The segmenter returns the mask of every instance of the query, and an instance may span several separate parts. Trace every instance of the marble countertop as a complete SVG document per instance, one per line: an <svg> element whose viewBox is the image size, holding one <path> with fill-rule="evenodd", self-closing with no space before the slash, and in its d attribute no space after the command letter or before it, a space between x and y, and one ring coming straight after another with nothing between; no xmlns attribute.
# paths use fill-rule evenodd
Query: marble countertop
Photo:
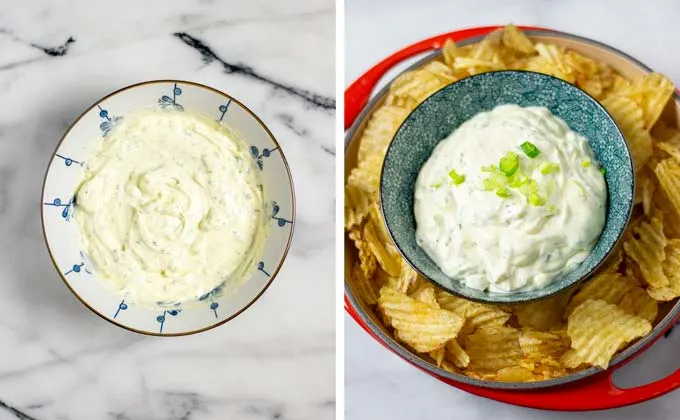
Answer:
<svg viewBox="0 0 680 420"><path fill-rule="evenodd" d="M335 346L334 286L328 267L334 266L334 192L326 186L333 183L335 151L334 121L335 11L333 0L296 0L284 2L245 2L196 0L91 2L83 0L59 1L0 1L0 288L0 420L210 420L237 419L332 419L335 412ZM45 168L59 138L78 115L99 98L119 88L139 81L168 78L196 81L229 92L257 113L277 136L292 168L298 207L296 232L289 255L276 281L253 307L222 327L193 336L177 338L148 337L122 330L95 316L65 288L47 255L40 226L40 195Z"/></svg>
<svg viewBox="0 0 680 420"><path fill-rule="evenodd" d="M628 53L680 84L680 57L675 50L680 41L676 18L680 13L680 2L672 0L654 1L654 7L645 8L642 2L631 0L609 0L596 2L588 0L546 1L542 0L410 1L375 0L370 2L358 0L347 0L345 15L345 85L349 84L370 67L394 51L426 37L467 27L510 23L548 27L585 36L607 43ZM579 419L616 420L631 419L678 419L680 410L680 395L678 391L652 401L626 408L590 413L553 413L516 407L480 398L448 386L415 369L391 353L367 335L349 316L345 315L345 346L346 418L354 420L393 419L535 420L548 418L556 420ZM648 383L680 368L680 330L675 329L666 339L662 339L645 353L615 374L615 382L621 386L633 386Z"/></svg>

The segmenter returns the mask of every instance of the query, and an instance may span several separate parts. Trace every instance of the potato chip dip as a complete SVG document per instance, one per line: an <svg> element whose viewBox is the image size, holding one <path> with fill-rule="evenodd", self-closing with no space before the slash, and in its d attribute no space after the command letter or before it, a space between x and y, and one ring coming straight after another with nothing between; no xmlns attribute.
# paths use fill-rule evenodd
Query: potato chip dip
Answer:
<svg viewBox="0 0 680 420"><path fill-rule="evenodd" d="M414 210L417 226L416 238L419 245L448 276L476 289L497 292L516 292L541 288L572 269L586 258L594 246L604 226L606 209L606 186L603 174L585 137L574 132L562 121L545 108L502 105L488 112L481 113L468 120L438 145L422 168L416 181Z"/></svg>
<svg viewBox="0 0 680 420"><path fill-rule="evenodd" d="M87 160L83 179L76 196L75 216L84 250L91 259L98 276L114 290L125 294L127 299L141 305L152 306L193 300L226 282L226 287L231 288L242 283L253 268L262 251L267 232L266 213L259 171L244 142L226 127L207 117L179 111L143 110L126 115L97 145Z"/></svg>

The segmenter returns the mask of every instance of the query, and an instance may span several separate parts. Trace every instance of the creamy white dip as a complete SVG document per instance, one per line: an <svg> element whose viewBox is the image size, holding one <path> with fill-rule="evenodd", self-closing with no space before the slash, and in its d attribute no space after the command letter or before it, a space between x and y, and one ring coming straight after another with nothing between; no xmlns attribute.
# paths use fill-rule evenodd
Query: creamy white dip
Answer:
<svg viewBox="0 0 680 420"><path fill-rule="evenodd" d="M125 294L128 300L149 306L193 300L226 282L227 288L232 289L245 280L262 252L268 224L259 171L244 142L230 129L207 117L179 111L141 110L127 115L97 144L87 160L83 179L76 196L75 217L79 228L82 245L93 263L97 275L112 289Z"/></svg>
<svg viewBox="0 0 680 420"><path fill-rule="evenodd" d="M544 108L504 105L479 114L468 120L438 145L422 168L416 181L414 211L417 224L417 242L442 270L446 275L475 289L502 292L526 291L543 287L584 260L593 248L604 226L606 207L606 183L586 138L573 131L560 119ZM516 172L509 176L513 163L517 163Z"/></svg>

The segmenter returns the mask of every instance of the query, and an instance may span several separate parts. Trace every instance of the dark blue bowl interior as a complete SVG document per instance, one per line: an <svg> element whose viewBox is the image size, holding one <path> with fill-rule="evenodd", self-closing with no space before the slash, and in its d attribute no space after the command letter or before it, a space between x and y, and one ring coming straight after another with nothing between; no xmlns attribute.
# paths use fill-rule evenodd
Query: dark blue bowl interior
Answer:
<svg viewBox="0 0 680 420"><path fill-rule="evenodd" d="M612 118L597 101L573 85L548 75L524 71L500 71L481 74L463 79L436 92L416 108L403 123L388 149L381 174L381 204L387 227L402 256L424 277L452 293L472 300L494 303L518 303L544 298L563 290L590 276L612 251L624 231L632 212L634 193L634 172L629 151L622 135ZM596 245L588 257L576 268L543 288L532 291L505 294L475 290L445 275L428 255L417 245L415 237L416 225L413 209L414 203L414 186L420 169L430 156L435 146L464 122L480 112L489 111L501 104L545 107L568 124L571 129L587 138L600 164L605 168L608 191L608 201L605 227Z"/></svg>

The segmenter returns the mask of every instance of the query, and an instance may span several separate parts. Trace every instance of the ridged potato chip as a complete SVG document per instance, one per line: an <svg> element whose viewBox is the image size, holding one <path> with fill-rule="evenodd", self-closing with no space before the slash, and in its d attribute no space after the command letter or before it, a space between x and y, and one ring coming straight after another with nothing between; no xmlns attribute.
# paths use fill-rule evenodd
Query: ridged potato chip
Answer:
<svg viewBox="0 0 680 420"><path fill-rule="evenodd" d="M532 42L527 38L525 34L518 29L515 25L510 24L505 27L502 34L502 41L504 46L515 51L525 54L531 54L536 51Z"/></svg>
<svg viewBox="0 0 680 420"><path fill-rule="evenodd" d="M661 187L666 194L676 213L680 214L680 164L672 159L664 159L657 164L655 171Z"/></svg>
<svg viewBox="0 0 680 420"><path fill-rule="evenodd" d="M448 83L441 80L429 71L422 69L405 72L395 79L391 86L389 95L402 98L411 98L418 104L423 101L433 93L445 86Z"/></svg>
<svg viewBox="0 0 680 420"><path fill-rule="evenodd" d="M500 369L518 364L523 354L519 344L519 330L509 327L486 327L476 330L474 334L465 336L465 350L470 358L468 369L474 371L497 371Z"/></svg>
<svg viewBox="0 0 680 420"><path fill-rule="evenodd" d="M385 105L375 110L363 132L359 144L358 158L359 162L363 161L372 156L384 156L389 145L401 124L406 118L411 110L395 106Z"/></svg>
<svg viewBox="0 0 680 420"><path fill-rule="evenodd" d="M511 308L517 318L518 322L522 327L526 327L542 331L546 331L557 328L562 324L562 319L564 311L574 291L572 288L549 298L537 301L515 305Z"/></svg>
<svg viewBox="0 0 680 420"><path fill-rule="evenodd" d="M451 362L455 366L459 368L464 368L468 367L470 361L470 357L460 345L456 338L448 342L445 347L446 351L445 355L445 359Z"/></svg>
<svg viewBox="0 0 680 420"><path fill-rule="evenodd" d="M465 324L462 330L466 333L471 333L480 327L495 326L503 326L511 316L496 306L469 301L449 294L441 290L437 294L437 298L441 308L449 310L465 318Z"/></svg>
<svg viewBox="0 0 680 420"><path fill-rule="evenodd" d="M416 300L438 309L440 308L435 295L435 289L431 284L427 283L423 283L409 295Z"/></svg>
<svg viewBox="0 0 680 420"><path fill-rule="evenodd" d="M368 248L372 251L377 261L384 270L393 277L396 277L400 275L401 267L401 259L398 252L380 236L380 232L373 220L369 220L364 226L363 236L368 244Z"/></svg>
<svg viewBox="0 0 680 420"><path fill-rule="evenodd" d="M619 273L604 273L596 276L592 279L584 284L582 288L573 296L566 309L564 317L568 318L578 306L588 300L592 300L599 299L611 304L617 305L627 293L629 293L634 287L638 287L637 282L633 279L624 276Z"/></svg>
<svg viewBox="0 0 680 420"><path fill-rule="evenodd" d="M524 367L520 366L512 366L500 369L496 374L494 379L498 381L505 382L527 382L532 381L536 379L532 371Z"/></svg>
<svg viewBox="0 0 680 420"><path fill-rule="evenodd" d="M359 262L359 266L365 278L372 279L376 271L377 265L376 259L367 242L364 237L363 231L361 227L356 227L358 228L349 231L349 237L353 242L358 252Z"/></svg>
<svg viewBox="0 0 680 420"><path fill-rule="evenodd" d="M674 90L673 84L663 75L656 73L649 73L634 82L630 90L636 92L642 92L642 100L640 104L644 112L645 127L649 129L655 124L669 100Z"/></svg>
<svg viewBox="0 0 680 420"><path fill-rule="evenodd" d="M359 264L355 264L352 269L351 274L352 283L353 287L356 291L358 296L365 301L367 305L373 306L377 304L379 296L379 288L372 278L366 275Z"/></svg>
<svg viewBox="0 0 680 420"><path fill-rule="evenodd" d="M435 362L436 366L441 367L444 361L444 359L446 351L445 347L442 347L432 351L428 354L432 357Z"/></svg>
<svg viewBox="0 0 680 420"><path fill-rule="evenodd" d="M519 338L519 343L525 359L532 359L541 360L550 357L557 360L569 349L570 342L564 331L547 332L537 331L525 328L521 332Z"/></svg>
<svg viewBox="0 0 680 420"><path fill-rule="evenodd" d="M452 68L456 58L464 55L461 50L457 46L451 39L447 39L444 44L442 48L442 54L444 61L446 65Z"/></svg>
<svg viewBox="0 0 680 420"><path fill-rule="evenodd" d="M652 212L652 202L657 185L656 177L650 169L645 168L638 173L636 185L636 202L642 203L644 215L651 218Z"/></svg>
<svg viewBox="0 0 680 420"><path fill-rule="evenodd" d="M365 219L369 214L371 203L370 199L363 189L353 185L345 185L345 229L350 230L357 226L362 224Z"/></svg>
<svg viewBox="0 0 680 420"><path fill-rule="evenodd" d="M666 259L664 249L667 243L666 237L663 232L663 223L657 218L653 218L648 222L642 222L633 228L633 236L624 242L623 246L626 254L637 263L640 271L645 282L651 286L658 288L668 286L669 281L663 271L661 263Z"/></svg>
<svg viewBox="0 0 680 420"><path fill-rule="evenodd" d="M646 292L654 299L660 301L669 301L680 296L680 239L672 239L668 241L665 251L666 257L662 264L662 268L664 272L669 280L669 286L657 288L653 287L649 287Z"/></svg>
<svg viewBox="0 0 680 420"><path fill-rule="evenodd" d="M617 351L631 341L647 334L651 331L651 325L646 319L627 314L616 306L601 300L588 300L577 307L569 317L567 325L567 333L571 340L571 346L577 353L580 358L584 363L606 369L611 359Z"/></svg>
<svg viewBox="0 0 680 420"><path fill-rule="evenodd" d="M364 191L372 202L377 202L379 198L379 193L380 174L384 157L385 156L377 155L369 155L366 159L359 161L357 166L351 170L347 180L347 184L360 188Z"/></svg>
<svg viewBox="0 0 680 420"><path fill-rule="evenodd" d="M618 304L619 308L629 314L637 316L652 322L655 320L658 312L658 303L645 290L640 287L636 286L629 291L621 300Z"/></svg>
<svg viewBox="0 0 680 420"><path fill-rule="evenodd" d="M455 338L463 325L463 318L449 311L433 308L406 295L384 286L380 291L378 306L389 321L399 339L412 347L419 352L427 353L441 348L450 340Z"/></svg>

